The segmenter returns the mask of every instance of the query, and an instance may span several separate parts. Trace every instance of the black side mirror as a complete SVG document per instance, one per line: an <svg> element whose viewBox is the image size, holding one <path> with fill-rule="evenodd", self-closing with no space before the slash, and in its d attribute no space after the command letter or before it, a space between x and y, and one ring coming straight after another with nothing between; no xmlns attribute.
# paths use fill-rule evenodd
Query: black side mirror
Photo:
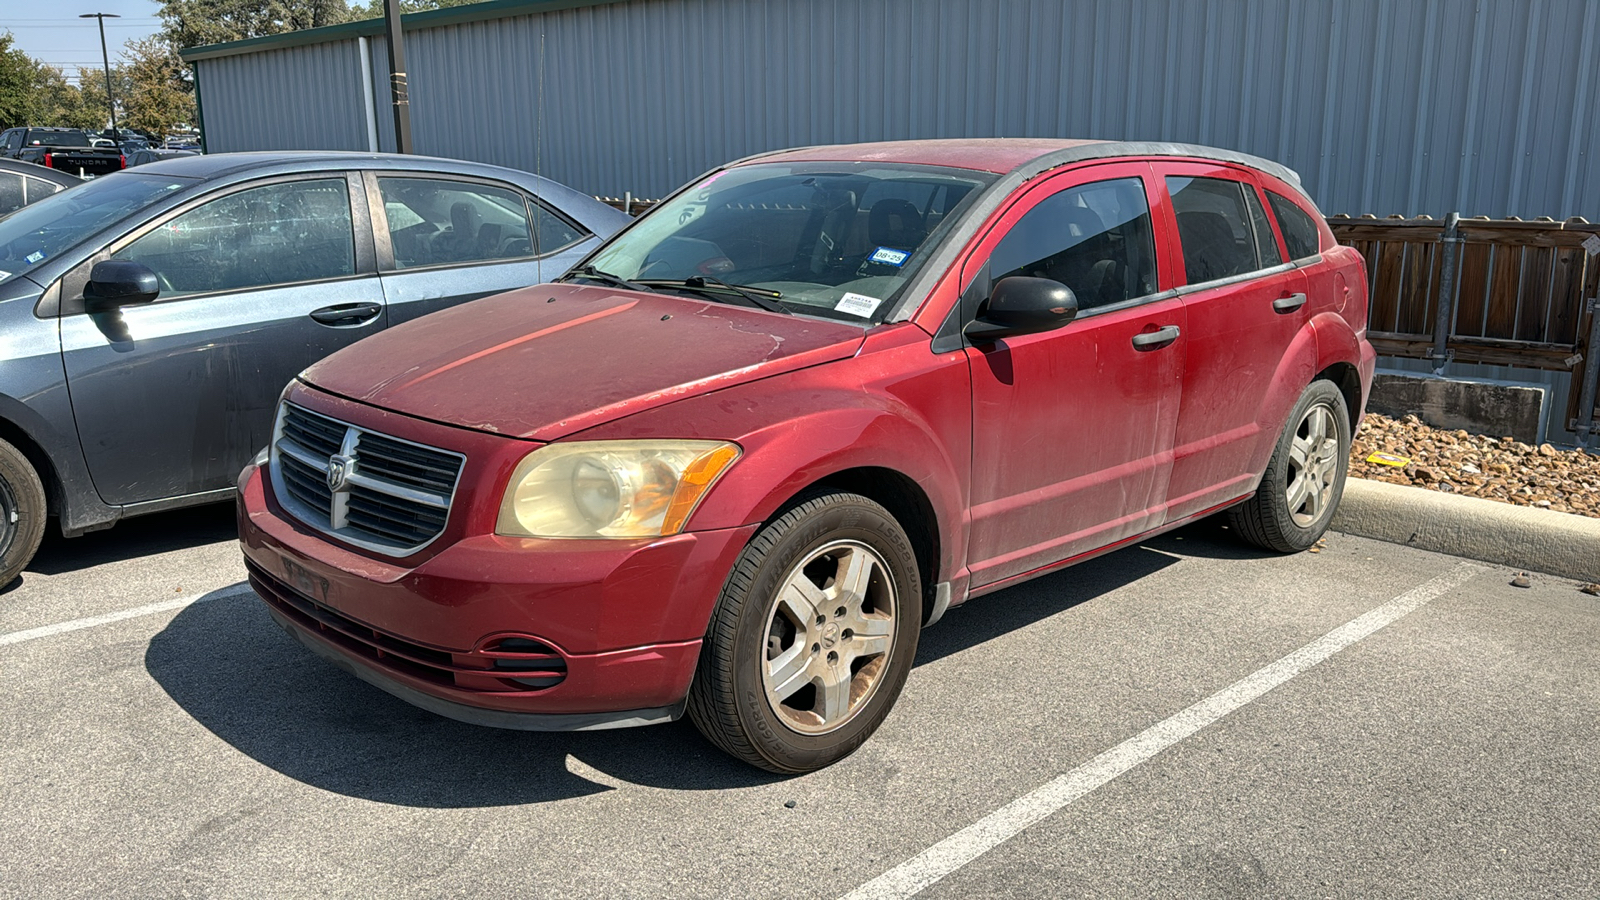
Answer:
<svg viewBox="0 0 1600 900"><path fill-rule="evenodd" d="M106 310L125 305L152 302L159 295L159 282L156 273L143 264L127 260L106 260L97 263L92 267L89 280L84 287L85 304L91 311Z"/></svg>
<svg viewBox="0 0 1600 900"><path fill-rule="evenodd" d="M996 283L982 314L964 328L965 335L974 342L989 342L1003 337L1048 331L1069 323L1079 312L1078 302L1072 290L1064 284L1050 279L1021 276L1009 276Z"/></svg>

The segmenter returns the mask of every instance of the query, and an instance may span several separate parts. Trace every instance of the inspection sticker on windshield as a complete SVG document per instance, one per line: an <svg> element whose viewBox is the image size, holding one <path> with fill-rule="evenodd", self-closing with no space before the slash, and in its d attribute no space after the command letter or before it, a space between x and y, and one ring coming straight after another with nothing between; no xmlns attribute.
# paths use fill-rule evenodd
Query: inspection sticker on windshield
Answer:
<svg viewBox="0 0 1600 900"><path fill-rule="evenodd" d="M897 250L887 247L879 247L870 257L870 261L896 266L902 266L910 254L905 251Z"/></svg>
<svg viewBox="0 0 1600 900"><path fill-rule="evenodd" d="M863 317L870 317L881 303L880 299L854 293L846 292L835 306L835 310L844 312Z"/></svg>
<svg viewBox="0 0 1600 900"><path fill-rule="evenodd" d="M25 257L25 261L31 264L36 263L45 258L45 253L41 251L36 251Z"/></svg>

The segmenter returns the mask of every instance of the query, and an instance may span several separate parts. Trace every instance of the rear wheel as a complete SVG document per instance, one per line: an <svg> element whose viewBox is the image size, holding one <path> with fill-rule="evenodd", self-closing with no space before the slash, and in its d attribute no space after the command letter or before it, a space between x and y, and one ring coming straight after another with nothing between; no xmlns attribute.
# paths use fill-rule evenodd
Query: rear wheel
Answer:
<svg viewBox="0 0 1600 900"><path fill-rule="evenodd" d="M42 539L47 512L44 488L38 475L25 456L11 444L0 440L0 587L7 587L18 577L37 551Z"/></svg>
<svg viewBox="0 0 1600 900"><path fill-rule="evenodd" d="M827 493L806 498L757 534L735 565L713 615L688 703L689 715L708 739L729 754L769 771L791 774L817 770L855 751L882 723L906 680L920 635L921 589L915 554L903 529L883 507L857 494Z"/></svg>
<svg viewBox="0 0 1600 900"><path fill-rule="evenodd" d="M1295 552L1309 548L1324 534L1342 495L1352 437L1347 405L1341 391L1329 381L1313 381L1294 406L1255 495L1230 511L1230 524L1243 539L1262 548L1280 552Z"/></svg>

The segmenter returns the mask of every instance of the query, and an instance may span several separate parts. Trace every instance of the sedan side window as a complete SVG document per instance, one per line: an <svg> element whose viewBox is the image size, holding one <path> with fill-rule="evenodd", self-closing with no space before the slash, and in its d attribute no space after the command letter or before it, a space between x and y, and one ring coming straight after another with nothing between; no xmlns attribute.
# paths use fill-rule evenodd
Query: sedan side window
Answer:
<svg viewBox="0 0 1600 900"><path fill-rule="evenodd" d="M1155 293L1157 277L1150 211L1141 179L1125 178L1091 183L1063 190L1038 203L1014 225L989 258L993 280L1015 275L1045 277L1071 287L1082 309L1104 306Z"/></svg>
<svg viewBox="0 0 1600 900"><path fill-rule="evenodd" d="M380 177L378 181L388 225L395 266L400 269L530 257L536 255L524 200L520 193L470 182L400 177Z"/></svg>
<svg viewBox="0 0 1600 900"><path fill-rule="evenodd" d="M24 177L25 189L25 203L33 203L64 189L62 185L36 178Z"/></svg>
<svg viewBox="0 0 1600 900"><path fill-rule="evenodd" d="M25 204L23 176L6 172L0 172L0 215L5 215L20 208Z"/></svg>
<svg viewBox="0 0 1600 900"><path fill-rule="evenodd" d="M1299 259L1317 255L1320 251L1320 238L1319 231L1313 219L1295 203L1275 193L1268 191L1268 199L1282 229L1286 245L1292 258Z"/></svg>
<svg viewBox="0 0 1600 900"><path fill-rule="evenodd" d="M1245 199L1246 185L1236 181L1204 177L1168 176L1166 183L1173 202L1185 264L1187 283L1192 285L1248 273L1280 262L1269 231L1266 242L1259 243ZM1273 254L1264 260L1261 255L1263 243L1273 243Z"/></svg>
<svg viewBox="0 0 1600 900"><path fill-rule="evenodd" d="M535 249L541 255L558 251L588 237L588 232L570 221L554 212L536 200L529 200L535 216L537 240Z"/></svg>
<svg viewBox="0 0 1600 900"><path fill-rule="evenodd" d="M199 293L244 289L349 276L355 273L353 226L346 179L336 178L285 182L241 191L209 202L165 222L115 253L114 258L141 262L157 274L163 298Z"/></svg>

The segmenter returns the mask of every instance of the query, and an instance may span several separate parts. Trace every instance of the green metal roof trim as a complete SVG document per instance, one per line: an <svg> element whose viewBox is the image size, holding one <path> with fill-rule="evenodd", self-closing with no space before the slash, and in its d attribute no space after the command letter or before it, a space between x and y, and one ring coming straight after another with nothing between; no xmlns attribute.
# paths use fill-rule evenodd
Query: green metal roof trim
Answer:
<svg viewBox="0 0 1600 900"><path fill-rule="evenodd" d="M384 34L384 19L377 18L217 44L199 46L180 51L180 57L187 62L371 36ZM491 0L487 2L402 15L402 28L407 31L480 21L626 2L631 0Z"/></svg>

